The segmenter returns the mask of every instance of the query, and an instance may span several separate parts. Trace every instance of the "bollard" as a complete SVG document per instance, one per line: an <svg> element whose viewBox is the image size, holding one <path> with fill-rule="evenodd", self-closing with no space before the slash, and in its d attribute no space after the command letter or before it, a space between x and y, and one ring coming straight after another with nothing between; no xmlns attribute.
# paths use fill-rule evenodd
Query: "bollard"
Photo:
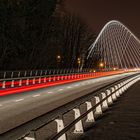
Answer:
<svg viewBox="0 0 140 140"><path fill-rule="evenodd" d="M83 127L82 120L81 120L75 124L75 128L74 133L83 133L84 132ZM73 108L75 119L76 119L81 116L80 109L79 108L75 108L74 110Z"/></svg>
<svg viewBox="0 0 140 140"><path fill-rule="evenodd" d="M62 130L64 129L64 123L62 119L55 119L55 121L57 124L57 133L58 133ZM66 134L63 134L62 136L57 139L59 140L66 140Z"/></svg>
<svg viewBox="0 0 140 140"><path fill-rule="evenodd" d="M28 136L24 137L24 140L36 140L36 136L34 131L30 132L30 134Z"/></svg>
<svg viewBox="0 0 140 140"><path fill-rule="evenodd" d="M102 109L105 110L109 107L108 106L106 99L105 102L104 100L102 104ZM106 96L106 95L103 91L101 94L101 100L102 100L107 97Z"/></svg>
<svg viewBox="0 0 140 140"><path fill-rule="evenodd" d="M88 113L87 117L86 122L95 122L94 115L93 116L93 111L89 112L91 113ZM87 111L92 108L92 105L90 101L87 101L86 103L87 107L86 105L87 108Z"/></svg>
<svg viewBox="0 0 140 140"><path fill-rule="evenodd" d="M102 110L101 105L98 105L95 110L95 114L98 115L98 114L102 114ZM100 98L97 96L93 97L95 98L95 104L96 104L100 102Z"/></svg>
<svg viewBox="0 0 140 140"><path fill-rule="evenodd" d="M115 91L115 88L113 87L112 86L111 91L113 94L112 93L112 98L114 102L117 98L116 97L116 93L113 93Z"/></svg>
<svg viewBox="0 0 140 140"><path fill-rule="evenodd" d="M110 90L106 90L107 94L108 97L109 95L108 100L107 98L108 105L111 105L113 103L112 96L109 96L111 93L111 91Z"/></svg>

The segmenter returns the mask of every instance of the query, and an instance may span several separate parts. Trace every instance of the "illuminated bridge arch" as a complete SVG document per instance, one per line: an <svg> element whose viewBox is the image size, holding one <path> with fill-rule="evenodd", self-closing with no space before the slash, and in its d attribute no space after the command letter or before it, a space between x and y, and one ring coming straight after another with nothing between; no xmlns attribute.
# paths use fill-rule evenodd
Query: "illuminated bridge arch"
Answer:
<svg viewBox="0 0 140 140"><path fill-rule="evenodd" d="M88 63L86 67L88 67L92 68L95 64L95 60L101 63L102 63L102 68L104 65L104 69L113 69L111 68L118 69L124 69L139 68L140 66L140 42L138 38L123 24L121 22L114 20L109 22L103 27L103 28L96 39L94 43L90 46L88 55L87 56L87 61Z"/></svg>

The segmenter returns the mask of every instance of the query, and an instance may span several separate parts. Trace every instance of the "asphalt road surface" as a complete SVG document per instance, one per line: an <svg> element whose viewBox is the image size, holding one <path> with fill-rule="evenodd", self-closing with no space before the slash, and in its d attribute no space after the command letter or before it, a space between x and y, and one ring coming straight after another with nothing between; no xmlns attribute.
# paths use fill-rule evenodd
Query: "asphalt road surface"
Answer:
<svg viewBox="0 0 140 140"><path fill-rule="evenodd" d="M27 92L19 94L11 95L3 97L0 97L0 134L1 134L11 129L37 117L52 110L65 104L73 100L89 93L90 92L95 90L110 83L115 81L132 74L133 73L125 73L127 74L122 74L110 76L99 78L82 81L66 84L53 87L50 87L45 89L41 89L34 91Z"/></svg>

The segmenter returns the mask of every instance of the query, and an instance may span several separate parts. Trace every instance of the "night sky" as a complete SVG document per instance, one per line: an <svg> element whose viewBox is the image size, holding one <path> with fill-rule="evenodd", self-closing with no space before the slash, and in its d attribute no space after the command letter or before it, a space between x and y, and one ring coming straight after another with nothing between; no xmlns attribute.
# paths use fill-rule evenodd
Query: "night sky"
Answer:
<svg viewBox="0 0 140 140"><path fill-rule="evenodd" d="M66 0L66 9L70 11L72 11L72 10L78 13L90 26L93 30L95 32L98 34L99 32L105 24L107 22L114 19L117 20L118 20L124 24L139 38L140 38L140 0Z"/></svg>

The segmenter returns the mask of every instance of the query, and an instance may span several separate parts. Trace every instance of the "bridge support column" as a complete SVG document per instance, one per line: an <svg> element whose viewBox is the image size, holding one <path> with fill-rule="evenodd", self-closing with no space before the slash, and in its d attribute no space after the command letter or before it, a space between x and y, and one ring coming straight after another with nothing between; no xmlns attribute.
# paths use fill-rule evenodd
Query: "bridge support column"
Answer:
<svg viewBox="0 0 140 140"><path fill-rule="evenodd" d="M112 94L112 98L114 102L117 98L116 98L116 93L114 91L115 91L115 88L114 87L111 88L111 91L113 94ZM114 93L113 92L114 92Z"/></svg>
<svg viewBox="0 0 140 140"><path fill-rule="evenodd" d="M30 132L30 134L28 136L24 137L24 140L36 140L36 136L34 131Z"/></svg>
<svg viewBox="0 0 140 140"><path fill-rule="evenodd" d="M95 114L98 115L102 114L102 110L101 105L98 105L95 110ZM97 96L93 97L95 98L95 104L99 103L100 102L100 98Z"/></svg>
<svg viewBox="0 0 140 140"><path fill-rule="evenodd" d="M103 101L102 105L102 109L105 110L109 107L108 106L106 99L105 101ZM101 100L105 99L106 97L106 93L102 92L101 95Z"/></svg>
<svg viewBox="0 0 140 140"><path fill-rule="evenodd" d="M74 133L83 133L84 132L83 127L82 120L81 120L75 124L75 128ZM75 119L76 119L81 116L80 109L78 108L74 108L76 109L73 109L75 115Z"/></svg>
<svg viewBox="0 0 140 140"><path fill-rule="evenodd" d="M108 97L109 95L108 100L107 98L108 105L111 105L113 103L112 96L109 96L111 93L111 91L110 90L106 90L107 94Z"/></svg>
<svg viewBox="0 0 140 140"><path fill-rule="evenodd" d="M93 111L91 111L87 116L86 122L95 122L94 115L93 116ZM92 103L89 101L86 102L87 107L87 111L92 108Z"/></svg>
<svg viewBox="0 0 140 140"><path fill-rule="evenodd" d="M55 121L57 124L57 133L58 133L62 130L64 129L64 123L62 119L56 119ZM66 134L63 134L62 136L57 139L59 140L66 140Z"/></svg>

